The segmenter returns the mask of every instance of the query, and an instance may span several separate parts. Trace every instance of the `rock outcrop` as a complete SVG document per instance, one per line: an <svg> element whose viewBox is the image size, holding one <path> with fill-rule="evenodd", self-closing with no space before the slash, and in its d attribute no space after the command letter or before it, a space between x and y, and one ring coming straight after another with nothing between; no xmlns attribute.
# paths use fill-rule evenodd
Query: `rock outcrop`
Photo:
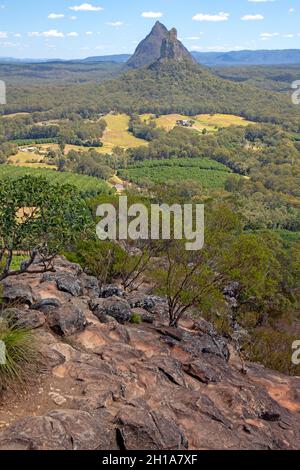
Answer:
<svg viewBox="0 0 300 470"><path fill-rule="evenodd" d="M31 329L45 366L33 384L29 384L25 392L18 397L8 390L3 393L0 409L0 449L124 450L245 449L300 449L300 377L288 377L255 364L247 363L247 374L241 373L241 366L233 348L216 331L211 324L200 318L196 321L186 318L178 329L170 328L165 318L166 301L141 292L128 295L117 286L108 286L100 290L96 280L62 258L57 258L55 266L57 272L42 276L28 273L12 279L6 288L6 299L18 300L18 305L14 307L14 318L23 325ZM138 311L145 322L138 325L129 322L131 314Z"/></svg>
<svg viewBox="0 0 300 470"><path fill-rule="evenodd" d="M157 21L152 29L150 33L137 47L133 56L128 60L127 65L131 68L139 68L150 65L159 59L161 55L161 50L163 39L167 36L168 32L167 28L161 23Z"/></svg>
<svg viewBox="0 0 300 470"><path fill-rule="evenodd" d="M162 42L161 50L160 61L174 61L178 62L187 60L191 62L196 63L195 59L178 39L177 36L177 30L173 27L168 33Z"/></svg>
<svg viewBox="0 0 300 470"><path fill-rule="evenodd" d="M134 54L127 63L128 66L135 69L151 65L159 61L180 61L187 60L194 63L197 63L195 59L177 38L177 30L174 28L169 31L167 29L163 24L157 21L150 33L138 46Z"/></svg>

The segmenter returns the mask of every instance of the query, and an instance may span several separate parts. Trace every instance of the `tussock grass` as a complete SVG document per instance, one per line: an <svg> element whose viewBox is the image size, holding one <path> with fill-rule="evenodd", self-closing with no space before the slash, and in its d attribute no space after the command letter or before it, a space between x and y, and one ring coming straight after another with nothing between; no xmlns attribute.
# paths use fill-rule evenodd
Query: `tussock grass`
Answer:
<svg viewBox="0 0 300 470"><path fill-rule="evenodd" d="M4 363L0 362L0 391L5 388L10 387L14 387L17 385L25 385L39 369L39 357L35 340L31 331L18 327L12 316L9 311L0 313L0 338L2 349L1 359L5 359ZM3 349L3 344L5 345Z"/></svg>

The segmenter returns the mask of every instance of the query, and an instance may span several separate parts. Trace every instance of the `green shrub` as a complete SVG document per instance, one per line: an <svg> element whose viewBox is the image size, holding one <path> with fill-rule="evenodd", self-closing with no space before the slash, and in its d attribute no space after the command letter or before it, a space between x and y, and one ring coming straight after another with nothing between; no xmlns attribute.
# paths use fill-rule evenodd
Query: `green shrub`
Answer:
<svg viewBox="0 0 300 470"><path fill-rule="evenodd" d="M131 323L136 324L141 324L142 322L142 320L141 315L140 315L137 313L133 313L131 316Z"/></svg>
<svg viewBox="0 0 300 470"><path fill-rule="evenodd" d="M112 282L114 278L118 277L120 274L120 267L126 255L123 249L115 243L110 241L91 240L87 241L83 241L78 243L73 252L64 253L69 261L77 263L84 269L88 270L90 273L98 278L101 284L108 284Z"/></svg>
<svg viewBox="0 0 300 470"><path fill-rule="evenodd" d="M300 365L294 365L292 362L292 356L293 352L292 347L293 342L299 338L285 332L275 330L270 327L262 327L254 330L251 335L251 343L245 346L245 352L249 360L253 362L258 362L271 369L279 371L286 374L295 375L300 375Z"/></svg>

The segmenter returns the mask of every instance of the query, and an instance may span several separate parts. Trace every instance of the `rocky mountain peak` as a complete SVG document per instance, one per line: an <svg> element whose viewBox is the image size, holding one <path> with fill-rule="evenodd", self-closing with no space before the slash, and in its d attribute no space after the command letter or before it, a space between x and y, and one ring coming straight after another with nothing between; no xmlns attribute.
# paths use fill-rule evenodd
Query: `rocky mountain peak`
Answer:
<svg viewBox="0 0 300 470"><path fill-rule="evenodd" d="M149 34L137 47L134 54L127 63L128 66L132 68L140 68L151 64L160 59L162 42L168 33L167 29L161 22L157 21Z"/></svg>
<svg viewBox="0 0 300 470"><path fill-rule="evenodd" d="M138 46L134 54L127 63L128 66L132 68L138 68L151 65L160 60L173 60L180 61L185 59L194 62L196 62L189 52L177 38L177 32L176 28L172 28L170 31L161 23L158 20L153 27L150 33Z"/></svg>
<svg viewBox="0 0 300 470"><path fill-rule="evenodd" d="M160 60L173 60L177 61L188 60L196 63L195 59L192 56L182 43L178 40L176 28L172 28L167 34L165 38L163 39L161 49L161 53Z"/></svg>

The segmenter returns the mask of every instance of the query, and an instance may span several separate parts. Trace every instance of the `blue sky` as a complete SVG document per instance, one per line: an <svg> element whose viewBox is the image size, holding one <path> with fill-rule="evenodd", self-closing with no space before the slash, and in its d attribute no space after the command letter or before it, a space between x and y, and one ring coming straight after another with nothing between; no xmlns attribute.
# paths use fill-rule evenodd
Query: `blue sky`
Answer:
<svg viewBox="0 0 300 470"><path fill-rule="evenodd" d="M190 50L207 51L223 51L245 49L275 49L300 48L300 0L212 0L208 1L194 0L30 0L4 0L0 0L0 56L42 58L61 58L70 59L91 56L133 52L137 44L149 31L157 18L170 28L176 25L180 38Z"/></svg>

